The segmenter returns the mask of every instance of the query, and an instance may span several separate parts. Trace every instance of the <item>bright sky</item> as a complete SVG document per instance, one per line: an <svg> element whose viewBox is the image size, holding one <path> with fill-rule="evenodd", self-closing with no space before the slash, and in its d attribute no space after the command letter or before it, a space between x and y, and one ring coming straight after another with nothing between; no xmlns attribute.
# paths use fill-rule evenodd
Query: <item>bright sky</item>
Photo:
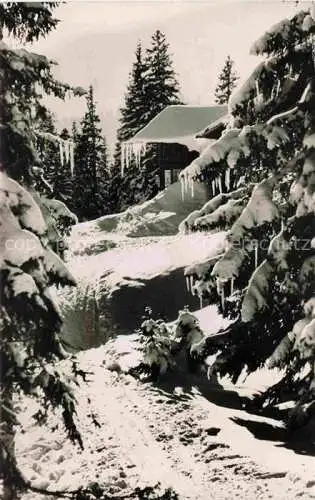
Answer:
<svg viewBox="0 0 315 500"><path fill-rule="evenodd" d="M144 46L148 46L151 34L157 29L164 31L170 44L175 68L178 73L184 101L191 104L211 104L217 77L227 55L231 55L242 78L246 77L251 69L258 63L257 57L249 56L249 48L252 42L277 21L290 16L302 8L308 6L310 2L300 2L297 7L295 0L286 1L280 0L211 0L198 1L170 0L141 1L137 0L113 1L71 1L60 6L55 14L62 21L57 30L46 39L35 44L34 49L51 56L59 62L57 76L67 82L86 87L91 83L94 85L100 113L109 142L113 142L119 107L122 101L133 59L137 40L142 39ZM73 119L79 119L84 111L84 102L80 102L76 99L66 103L54 104L54 108L63 124L69 125Z"/></svg>

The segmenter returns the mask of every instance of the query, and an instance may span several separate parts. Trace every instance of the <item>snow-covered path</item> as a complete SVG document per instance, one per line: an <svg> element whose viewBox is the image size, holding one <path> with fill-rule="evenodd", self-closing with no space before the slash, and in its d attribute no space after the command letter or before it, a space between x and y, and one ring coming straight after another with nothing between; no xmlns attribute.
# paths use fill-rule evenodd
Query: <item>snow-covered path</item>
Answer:
<svg viewBox="0 0 315 500"><path fill-rule="evenodd" d="M251 418L262 425L281 425L273 420L250 415L239 408L233 409L220 406L215 395L217 389L213 388L213 398L206 399L194 388L180 384L172 390L141 383L129 376L106 368L117 356L116 342L111 342L104 348L95 349L79 354L80 364L83 368L94 372L90 383L81 387L78 392L80 427L86 448L81 451L66 442L60 430L50 433L30 425L29 414L35 408L29 407L23 416L28 432L18 436L18 457L23 470L35 484L57 490L65 488L71 489L95 481L105 484L111 493L126 492L137 486L151 485L160 481L163 487L171 486L178 492L180 500L262 500L273 499L277 500L310 499L315 498L314 457L300 455L269 441L259 441L244 427L237 424L235 418ZM92 412L101 426L95 428L89 417ZM234 394L225 393L226 402L233 402ZM120 354L129 347L123 342L120 347ZM34 495L25 495L24 500L34 500ZM92 403L87 404L88 397Z"/></svg>
<svg viewBox="0 0 315 500"><path fill-rule="evenodd" d="M134 357L132 335L119 337L102 347L79 353L78 358L82 369L92 372L91 381L77 389L79 425L85 446L82 451L68 443L61 428L51 432L33 425L31 416L37 409L32 401L23 401L22 421L25 432L19 432L17 442L17 454L20 465L29 479L37 486L54 490L75 489L95 481L103 483L111 494L125 493L137 486L153 485L159 482L165 487L171 486L178 492L180 500L306 500L315 499L314 459L314 435L308 434L304 443L297 443L298 453L284 446L285 430L281 421L247 413L242 406L242 398L270 381L274 374L264 374L262 380L253 375L246 386L236 388L231 386L226 390L206 384L203 389L185 374L165 385L157 387L139 382L122 372L110 370L110 363L118 361L123 370ZM118 303L120 308L116 315L136 314L135 303L140 300L141 305L153 305L143 300L170 302L176 317L178 308L183 306L185 283L183 267L205 260L221 252L224 244L224 234L127 238L124 234L103 232L91 223L78 225L72 236L72 253L70 265L79 283L79 291L63 295L69 322L72 327L74 338L84 337L87 346L102 343L102 336L95 342L102 328L108 331L108 338L112 336L115 325L114 306ZM208 333L216 332L223 324L213 305L198 312L201 327ZM24 496L24 500L37 500L32 493ZM94 426L90 418L93 413L100 426ZM59 422L53 417L50 424L52 428ZM102 326L101 321L106 314L108 323ZM180 285L177 274L181 274Z"/></svg>

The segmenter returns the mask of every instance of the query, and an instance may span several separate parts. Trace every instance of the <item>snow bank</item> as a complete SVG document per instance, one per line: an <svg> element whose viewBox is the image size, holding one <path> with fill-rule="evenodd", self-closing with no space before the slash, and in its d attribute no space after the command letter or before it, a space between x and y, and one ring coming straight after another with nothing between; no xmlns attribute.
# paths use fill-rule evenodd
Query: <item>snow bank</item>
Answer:
<svg viewBox="0 0 315 500"><path fill-rule="evenodd" d="M187 305L193 310L198 309L198 298L188 293L185 284L184 268L206 260L222 252L225 244L225 233L221 232L214 235L198 233L187 235L130 238L121 233L101 231L97 220L75 226L71 235L69 245L71 252L67 255L68 267L78 284L74 289L68 288L57 292L64 320L64 333L63 338L72 348L85 349L99 345L107 341L109 337L122 333L128 335L141 324L141 319L146 306L150 306L155 314L168 320L176 319L179 310Z"/></svg>
<svg viewBox="0 0 315 500"><path fill-rule="evenodd" d="M184 201L182 199L180 182L176 182L166 188L152 199L145 202L140 205L136 205L123 212L102 217L98 219L78 224L72 228L71 236L69 239L69 245L73 253L80 254L84 253L92 247L109 238L113 241L120 241L122 236L138 237L155 236L168 236L177 234L179 225L191 212L202 208L209 198L208 190L201 184L196 184L194 191L194 197L187 195Z"/></svg>
<svg viewBox="0 0 315 500"><path fill-rule="evenodd" d="M107 232L118 232L125 235L134 237L149 236L160 236L173 235L177 234L179 225L191 212L202 208L209 198L209 193L207 188L201 183L197 183L194 187L194 197L187 193L183 202L180 182L175 182L162 191L152 199L147 201L140 205L136 205L121 213L100 218L90 224L99 226L100 229Z"/></svg>
<svg viewBox="0 0 315 500"><path fill-rule="evenodd" d="M148 238L129 239L121 237L113 238L113 241L117 243L117 247L95 255L83 255L71 260L69 264L72 273L78 281L93 284L100 280L106 283L107 289L113 289L123 284L127 279L132 281L149 280L160 275L171 273L173 270L189 266L208 259L224 250L226 232L221 232L213 235L198 233L187 235L152 239Z"/></svg>

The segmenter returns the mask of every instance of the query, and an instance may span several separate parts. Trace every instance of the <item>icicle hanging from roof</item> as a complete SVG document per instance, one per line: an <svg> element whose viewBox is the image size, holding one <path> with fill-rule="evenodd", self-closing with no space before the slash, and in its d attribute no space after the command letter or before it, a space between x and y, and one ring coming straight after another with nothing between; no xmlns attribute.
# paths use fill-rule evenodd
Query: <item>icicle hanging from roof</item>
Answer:
<svg viewBox="0 0 315 500"><path fill-rule="evenodd" d="M194 279L192 275L188 278L190 278L190 287L191 293L193 293Z"/></svg>
<svg viewBox="0 0 315 500"><path fill-rule="evenodd" d="M129 168L132 161L134 160L137 167L140 169L141 165L141 160L142 156L146 154L147 146L145 142L136 143L128 142L123 142L121 146L121 175L124 175L125 170Z"/></svg>
<svg viewBox="0 0 315 500"><path fill-rule="evenodd" d="M186 171L184 178L185 191L187 194L188 190L189 176L189 175Z"/></svg>
<svg viewBox="0 0 315 500"><path fill-rule="evenodd" d="M213 180L211 181L212 189L212 194L214 198L215 196L216 191L215 188L215 180Z"/></svg>
<svg viewBox="0 0 315 500"><path fill-rule="evenodd" d="M181 191L181 197L182 201L184 201L185 193L185 181L183 176L180 177Z"/></svg>
<svg viewBox="0 0 315 500"><path fill-rule="evenodd" d="M189 184L191 192L191 197L194 198L194 181L190 176L189 180Z"/></svg>
<svg viewBox="0 0 315 500"><path fill-rule="evenodd" d="M220 175L218 179L219 187L220 195L222 192L222 179Z"/></svg>
<svg viewBox="0 0 315 500"><path fill-rule="evenodd" d="M258 244L256 240L255 245L255 270L258 266Z"/></svg>
<svg viewBox="0 0 315 500"><path fill-rule="evenodd" d="M121 146L121 175L123 178L125 170L129 168L130 166L130 143L123 142Z"/></svg>
<svg viewBox="0 0 315 500"><path fill-rule="evenodd" d="M120 157L121 171L121 177L125 176L124 175L125 158L125 151L124 144L122 144L121 149Z"/></svg>
<svg viewBox="0 0 315 500"><path fill-rule="evenodd" d="M64 150L66 163L69 163L70 157L70 146L69 141L63 141Z"/></svg>
<svg viewBox="0 0 315 500"><path fill-rule="evenodd" d="M61 138L59 141L59 148L60 160L62 167L64 163L64 156L63 152L64 154L63 147L63 141Z"/></svg>
<svg viewBox="0 0 315 500"><path fill-rule="evenodd" d="M224 286L222 286L221 293L221 302L223 313L225 309L225 297Z"/></svg>
<svg viewBox="0 0 315 500"><path fill-rule="evenodd" d="M131 146L129 143L126 150L126 159L125 168L128 169L130 168L131 161L132 157L131 152Z"/></svg>
<svg viewBox="0 0 315 500"><path fill-rule="evenodd" d="M70 145L70 165L71 175L73 175L74 171L74 144L71 140Z"/></svg>
<svg viewBox="0 0 315 500"><path fill-rule="evenodd" d="M147 150L147 146L145 142L140 142L142 143L137 143L133 144L133 153L135 157L136 161L136 165L140 170L141 164L141 158L146 154Z"/></svg>

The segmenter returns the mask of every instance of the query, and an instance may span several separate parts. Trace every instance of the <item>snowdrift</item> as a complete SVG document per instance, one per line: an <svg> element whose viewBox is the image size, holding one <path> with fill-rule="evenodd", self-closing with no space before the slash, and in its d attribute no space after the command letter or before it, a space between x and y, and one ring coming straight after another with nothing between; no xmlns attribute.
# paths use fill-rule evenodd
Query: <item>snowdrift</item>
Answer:
<svg viewBox="0 0 315 500"><path fill-rule="evenodd" d="M185 200L182 199L181 186L178 181L168 187L151 200L131 208L122 213L103 217L96 220L95 222L102 231L110 232L115 231L122 233L131 237L148 236L158 236L173 235L177 233L179 224L193 211L201 208L209 198L209 194L207 188L202 184L196 184L193 198L189 192L185 194Z"/></svg>
<svg viewBox="0 0 315 500"><path fill-rule="evenodd" d="M184 268L222 253L225 243L225 231L213 235L196 233L189 235L142 237L131 238L116 232L103 232L94 221L88 223L80 224L73 228L69 244L73 254L68 256L68 265L78 283L78 288L60 291L60 303L64 318L64 339L75 348L84 349L105 343L109 338L118 334L129 334L139 326L146 306L150 306L155 316L164 318L167 322L177 318L178 310L188 305L193 312L199 308L199 298L187 291Z"/></svg>

